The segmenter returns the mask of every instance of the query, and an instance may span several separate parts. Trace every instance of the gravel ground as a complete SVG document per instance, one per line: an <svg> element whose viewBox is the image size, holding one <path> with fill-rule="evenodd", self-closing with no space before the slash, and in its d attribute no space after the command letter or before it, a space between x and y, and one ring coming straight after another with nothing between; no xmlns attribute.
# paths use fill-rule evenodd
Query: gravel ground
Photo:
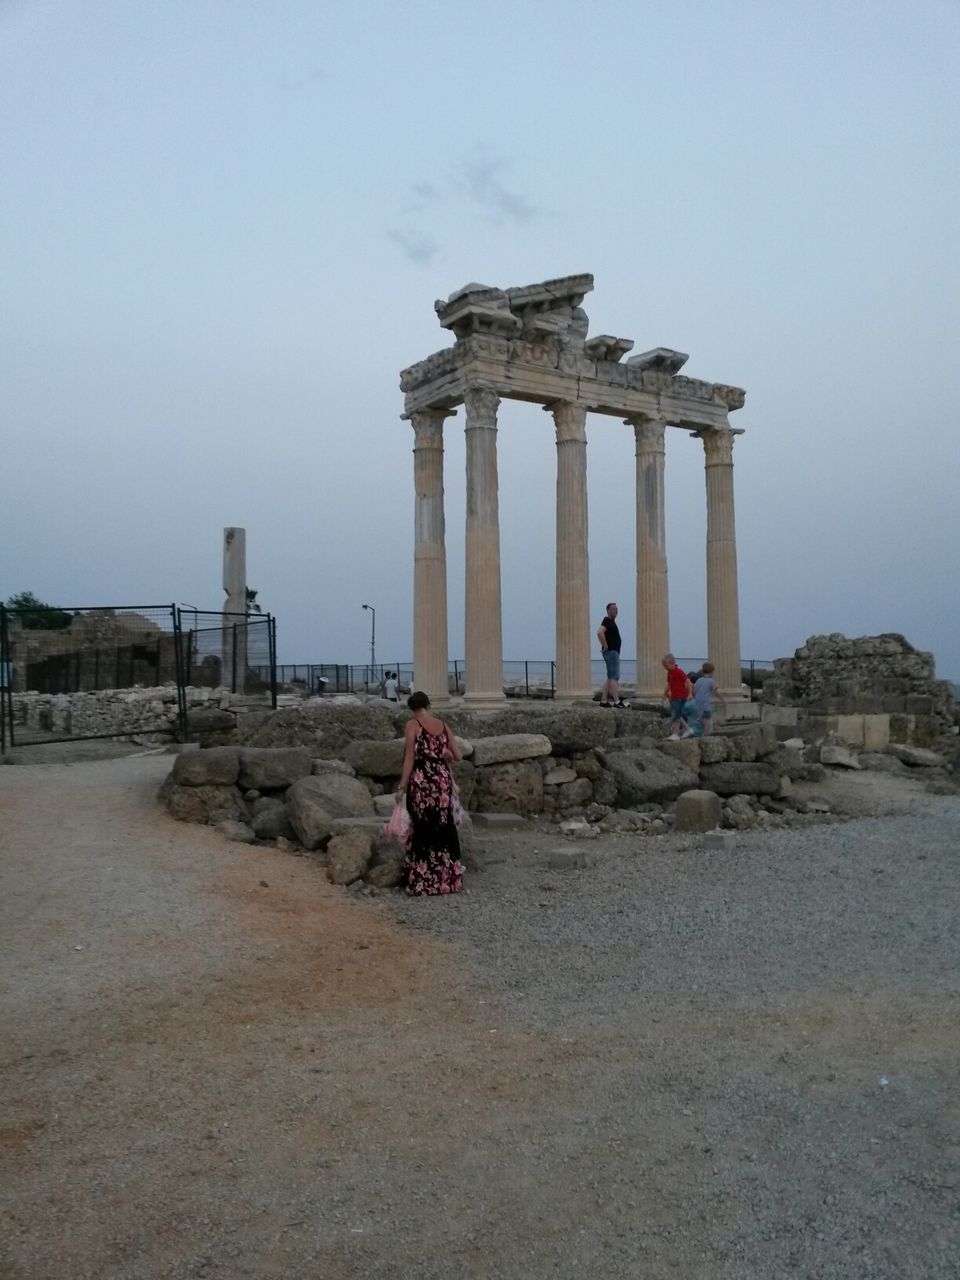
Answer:
<svg viewBox="0 0 960 1280"><path fill-rule="evenodd" d="M960 1275L960 947L956 926L960 799L923 797L899 816L740 836L733 850L706 852L695 838L606 838L590 843L588 870L549 871L545 858L563 841L541 830L482 837L468 892L457 899L356 901L327 885L314 859L224 843L213 831L173 823L152 800L170 758L133 759L0 769L3 836L4 1029L0 1149L7 1220L0 1251L3 1280L148 1280L186 1277L409 1280L528 1278L909 1280Z"/></svg>

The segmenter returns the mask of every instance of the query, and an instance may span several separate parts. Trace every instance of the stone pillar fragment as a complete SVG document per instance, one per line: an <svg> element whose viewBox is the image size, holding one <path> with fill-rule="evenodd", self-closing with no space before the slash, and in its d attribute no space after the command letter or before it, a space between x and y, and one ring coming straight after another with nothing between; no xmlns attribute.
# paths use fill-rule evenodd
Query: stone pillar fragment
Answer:
<svg viewBox="0 0 960 1280"><path fill-rule="evenodd" d="M665 681L662 659L669 649L668 579L666 549L664 483L665 455L664 445L665 425L661 420L637 415L625 421L634 428L636 452L636 566L637 698L658 699L662 697Z"/></svg>
<svg viewBox="0 0 960 1280"><path fill-rule="evenodd" d="M556 694L558 700L588 699L592 697L590 654L591 637L589 603L587 478L586 471L586 407L575 403L560 402L546 407L552 414L555 422L557 454L556 533Z"/></svg>
<svg viewBox="0 0 960 1280"><path fill-rule="evenodd" d="M223 625L221 683L226 687L240 693L244 691L245 677L247 666L247 595L245 540L245 528L229 527L224 529L223 548L223 587L226 593Z"/></svg>
<svg viewBox="0 0 960 1280"><path fill-rule="evenodd" d="M414 688L426 692L434 704L442 704L448 700L448 627L443 470L443 422L455 410L447 408L436 408L416 412L410 415L415 435L414 452L415 506L414 625Z"/></svg>
<svg viewBox="0 0 960 1280"><path fill-rule="evenodd" d="M732 452L735 437L743 431L727 428L714 428L694 432L704 442L707 507L706 561L707 579L707 634L709 657L716 667L715 677L725 703L747 700L748 696L742 685L739 622L739 611Z"/></svg>
<svg viewBox="0 0 960 1280"><path fill-rule="evenodd" d="M497 415L499 396L492 387L470 386L464 394L466 446L466 576L465 624L466 702L485 704L498 703L504 701L503 682L500 554L497 453Z"/></svg>

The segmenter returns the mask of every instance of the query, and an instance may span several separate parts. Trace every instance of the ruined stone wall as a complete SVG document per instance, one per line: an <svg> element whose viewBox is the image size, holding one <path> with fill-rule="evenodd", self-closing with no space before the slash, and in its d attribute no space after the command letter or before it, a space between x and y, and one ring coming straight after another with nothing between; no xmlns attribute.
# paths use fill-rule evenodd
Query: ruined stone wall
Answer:
<svg viewBox="0 0 960 1280"><path fill-rule="evenodd" d="M172 739L176 736L178 711L176 688L173 684L156 687L66 694L13 693L11 698L15 741L18 732L33 739L46 734L68 737L122 736L157 733ZM187 688L188 714L218 708L221 700L231 698L230 691Z"/></svg>
<svg viewBox="0 0 960 1280"><path fill-rule="evenodd" d="M893 633L852 639L836 633L809 638L793 657L776 660L773 675L763 685L764 708L798 708L805 713L803 719L810 722L822 717L857 717L882 715L889 718L889 736L892 741L928 740L944 733L954 722L955 694L951 682L936 680L933 654L916 650L903 636Z"/></svg>

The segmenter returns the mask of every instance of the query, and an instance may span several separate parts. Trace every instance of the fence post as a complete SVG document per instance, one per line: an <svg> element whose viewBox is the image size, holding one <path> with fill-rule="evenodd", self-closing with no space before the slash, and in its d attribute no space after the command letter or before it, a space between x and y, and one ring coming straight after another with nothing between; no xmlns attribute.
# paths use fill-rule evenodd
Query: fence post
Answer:
<svg viewBox="0 0 960 1280"><path fill-rule="evenodd" d="M530 697L529 676L529 665L528 660L524 660L525 674L525 695L528 699Z"/></svg>
<svg viewBox="0 0 960 1280"><path fill-rule="evenodd" d="M551 686L551 698L555 698L555 660L551 660L550 664Z"/></svg>
<svg viewBox="0 0 960 1280"><path fill-rule="evenodd" d="M455 686L456 693L459 697L461 691L460 686L460 682L459 665L458 660L454 660Z"/></svg>
<svg viewBox="0 0 960 1280"><path fill-rule="evenodd" d="M276 618L268 614L267 624L268 628L268 644L270 671L271 706L274 710L277 706L277 676L276 653Z"/></svg>
<svg viewBox="0 0 960 1280"><path fill-rule="evenodd" d="M0 602L0 677L2 677L2 687L0 687L0 752L5 753L6 749L7 725L7 700L8 688L12 683L11 664L9 660L7 636L7 615L5 606ZM11 746L13 745L13 729L11 716L10 728Z"/></svg>
<svg viewBox="0 0 960 1280"><path fill-rule="evenodd" d="M178 737L180 742L186 742L187 736L186 683L184 679L183 656L181 648L182 638L182 629L179 609L175 604L171 604L171 611L174 639L174 660L177 689L178 715Z"/></svg>
<svg viewBox="0 0 960 1280"><path fill-rule="evenodd" d="M235 621L232 625L232 650L231 673L231 693L235 694L237 687L237 625Z"/></svg>

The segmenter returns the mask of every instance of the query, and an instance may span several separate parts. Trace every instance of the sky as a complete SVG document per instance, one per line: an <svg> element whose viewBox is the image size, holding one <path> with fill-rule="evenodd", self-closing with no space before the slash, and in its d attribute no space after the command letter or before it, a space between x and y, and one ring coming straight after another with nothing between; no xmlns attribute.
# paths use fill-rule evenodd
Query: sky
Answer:
<svg viewBox="0 0 960 1280"><path fill-rule="evenodd" d="M370 647L368 602L376 608L378 660L408 662L412 653L413 510L412 427L400 419L399 370L450 344L432 304L470 280L505 287L592 271L591 330L690 353L684 374L747 388L746 406L736 414L735 480L743 657L785 657L812 634L899 632L936 656L939 674L959 680L960 292L960 6L952 0L677 0L669 5L531 0L481 3L290 0L0 0L0 406L4 444L1 597L26 589L61 607L181 602L220 609L222 528L247 529L248 581L277 620L281 662L364 662ZM503 402L498 433L505 659L553 657L555 452L551 421L537 406ZM633 432L614 418L588 418L591 608L596 620L617 599L626 657L636 653ZM665 455L671 646L682 658L706 658L705 501L702 445L670 428ZM447 422L445 474L451 658L463 656L464 446L461 415Z"/></svg>

